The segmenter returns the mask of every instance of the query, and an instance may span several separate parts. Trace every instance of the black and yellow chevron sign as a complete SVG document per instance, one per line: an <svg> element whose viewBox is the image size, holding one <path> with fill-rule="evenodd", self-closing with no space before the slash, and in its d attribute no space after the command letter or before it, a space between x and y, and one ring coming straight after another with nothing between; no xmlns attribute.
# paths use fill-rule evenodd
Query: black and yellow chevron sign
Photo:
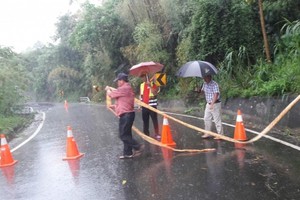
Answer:
<svg viewBox="0 0 300 200"><path fill-rule="evenodd" d="M167 79L166 78L166 74L164 73L156 73L155 76L155 85L159 86L166 85Z"/></svg>

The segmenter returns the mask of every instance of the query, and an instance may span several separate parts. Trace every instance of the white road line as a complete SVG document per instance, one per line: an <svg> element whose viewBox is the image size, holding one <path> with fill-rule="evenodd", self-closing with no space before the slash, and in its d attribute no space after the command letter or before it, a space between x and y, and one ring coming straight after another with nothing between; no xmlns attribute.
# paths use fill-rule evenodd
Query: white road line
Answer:
<svg viewBox="0 0 300 200"><path fill-rule="evenodd" d="M273 137L272 136L264 135L266 136L262 136L271 140L287 146L295 149L299 151L300 151L300 147L296 145L290 143ZM191 118L198 119L202 119L203 121L203 118L193 116L182 114L167 112L164 113L174 115L181 116ZM259 132L249 129L245 128L245 130L251 133L256 134L257 134L258 136ZM232 127L235 127L235 125L230 124L226 123L223 123L224 125Z"/></svg>
<svg viewBox="0 0 300 200"><path fill-rule="evenodd" d="M42 122L41 123L36 130L31 136L16 147L11 150L11 152L14 152L15 151L24 145L36 136L39 132L43 126L45 119L45 113L43 112L41 112L43 116L42 118Z"/></svg>

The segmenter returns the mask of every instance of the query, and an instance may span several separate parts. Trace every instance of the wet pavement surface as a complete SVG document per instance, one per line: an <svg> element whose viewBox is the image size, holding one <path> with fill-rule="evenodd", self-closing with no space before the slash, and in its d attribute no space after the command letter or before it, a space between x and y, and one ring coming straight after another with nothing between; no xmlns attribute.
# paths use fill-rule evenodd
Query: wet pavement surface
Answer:
<svg viewBox="0 0 300 200"><path fill-rule="evenodd" d="M135 138L146 146L142 155L133 159L121 160L117 157L122 154L122 144L118 137L118 120L104 105L70 104L67 113L63 104L57 104L42 110L47 114L42 129L33 139L12 153L14 158L18 163L11 167L1 168L0 177L0 193L1 199L63 199L81 200L86 199L118 199L122 200L173 199L220 199L224 200L257 199L300 199L300 152L294 149L264 138L252 144L242 145L210 139L202 139L200 134L195 131L169 120L172 135L178 149L192 149L215 148L215 152L201 153L177 153L148 143L134 133ZM62 161L66 154L67 125L71 125L79 151L86 154L78 160ZM175 117L181 120L203 128L203 121L198 119L176 116ZM33 128L9 143L11 149L18 145L20 138L26 138ZM135 126L141 130L142 126L141 113L136 111ZM225 127L225 132L229 137L234 132L233 128ZM163 118L158 118L161 126ZM250 133L247 137L254 137Z"/></svg>

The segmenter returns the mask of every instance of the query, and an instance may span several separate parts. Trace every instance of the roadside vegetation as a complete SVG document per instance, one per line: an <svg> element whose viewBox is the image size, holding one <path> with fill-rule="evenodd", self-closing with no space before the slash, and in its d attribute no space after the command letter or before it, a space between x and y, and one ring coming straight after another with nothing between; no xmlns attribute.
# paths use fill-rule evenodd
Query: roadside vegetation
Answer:
<svg viewBox="0 0 300 200"><path fill-rule="evenodd" d="M13 138L15 133L17 133L21 130L26 127L32 122L34 116L32 113L31 115L21 116L15 115L3 117L4 116L0 116L0 120L1 134L4 134L9 135L8 140L11 138Z"/></svg>
<svg viewBox="0 0 300 200"><path fill-rule="evenodd" d="M219 69L219 73L214 77L220 84L223 98L261 96L279 96L289 94L299 94L300 90L300 17L300 0L185 0L183 4L182 0L106 0L102 6L96 6L88 3L82 4L82 10L77 13L69 13L59 18L56 25L57 30L52 44L44 44L38 43L30 50L18 54L8 47L0 47L0 131L5 133L14 130L15 124L23 124L23 118L13 113L12 108L28 101L77 101L80 96L87 96L95 102L103 101L106 97L103 88L107 85L113 85L112 81L118 72L127 72L131 66L143 61L152 61L159 62L165 65L163 72L167 74L167 85L162 87L160 98L178 98L196 102L192 91L203 82L200 78L179 78L175 76L177 70L185 63L192 60L205 60L211 62ZM133 77L131 81L136 88L140 80ZM97 92L92 86L98 86Z"/></svg>

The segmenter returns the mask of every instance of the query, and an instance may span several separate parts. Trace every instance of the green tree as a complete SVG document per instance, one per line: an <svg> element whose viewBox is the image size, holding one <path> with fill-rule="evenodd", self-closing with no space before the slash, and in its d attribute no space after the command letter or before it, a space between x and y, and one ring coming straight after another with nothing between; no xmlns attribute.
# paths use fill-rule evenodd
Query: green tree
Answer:
<svg viewBox="0 0 300 200"><path fill-rule="evenodd" d="M249 7L239 1L233 1L215 0L209 1L199 0L199 3L197 11L192 19L192 25L190 33L191 45L190 52L195 59L202 59L207 60L213 63L217 63L223 60L227 51L232 50L238 50L241 46L245 46L249 51L249 55L253 58L257 58L260 47L256 39L259 35L259 31L257 29L257 24L255 20L255 15Z"/></svg>
<svg viewBox="0 0 300 200"><path fill-rule="evenodd" d="M22 64L22 58L17 54L7 47L0 47L0 115L8 115L12 114L11 108L19 104L24 102L26 99L25 92L27 88L26 86L30 84L30 79L27 72L25 68Z"/></svg>
<svg viewBox="0 0 300 200"><path fill-rule="evenodd" d="M167 57L167 53L164 49L163 37L162 36L157 26L149 21L144 22L137 25L133 34L133 37L137 45L136 51L137 61L138 62L147 61L166 62Z"/></svg>
<svg viewBox="0 0 300 200"><path fill-rule="evenodd" d="M124 58L120 50L122 46L127 46L132 40L130 28L123 24L120 18L115 11L115 7L118 2L110 1L102 7L96 7L90 4L85 4L83 8L83 14L78 20L75 30L72 34L70 39L72 47L76 48L84 54L82 69L83 67L84 77L88 78L84 85L87 86L98 82L109 81L115 76L114 72L126 65L127 61Z"/></svg>
<svg viewBox="0 0 300 200"><path fill-rule="evenodd" d="M63 67L58 67L52 70L49 74L47 80L49 87L57 96L61 90L62 91L64 92L64 94L72 93L70 94L76 94L79 87L80 79L80 77L79 72L72 69L68 67L64 67L62 66Z"/></svg>
<svg viewBox="0 0 300 200"><path fill-rule="evenodd" d="M163 63L168 76L168 83L165 90L173 97L178 94L179 88L178 79L174 74L180 65L190 60L201 59L207 60L215 64L220 69L219 80L223 81L222 88L227 88L227 92L237 95L243 92L243 96L250 95L252 90L259 94L278 94L282 91L295 91L288 82L281 79L280 83L276 83L277 70L283 73L283 68L290 66L297 66L297 59L292 59L293 52L297 52L297 37L286 34L280 36L280 29L287 20L292 22L299 18L299 0L268 0L260 1L264 12L265 28L271 51L275 46L274 63L269 66L265 66L264 58L264 47L260 21L258 1L250 6L245 1L237 0L187 0L183 2L179 0L108 0L100 7L90 4L84 4L81 11L73 15L69 14L61 17L57 24L56 45L40 46L30 53L25 55L25 60L21 60L19 64L25 66L25 70L31 72L29 78L35 81L34 87L40 99L51 100L56 99L56 92L62 87L75 98L78 94L87 95L92 94L92 85L104 86L111 83L117 72L128 70L132 65L142 61L151 60ZM70 79L65 85L62 79L51 79L56 74L63 74L65 71L75 71L79 74L75 81ZM258 87L248 89L252 74L259 76L256 82L250 83ZM181 84L184 89L191 88L196 81L190 80ZM273 81L270 87L261 85L263 81ZM259 86L265 90L256 91ZM264 92L271 89L275 92Z"/></svg>

